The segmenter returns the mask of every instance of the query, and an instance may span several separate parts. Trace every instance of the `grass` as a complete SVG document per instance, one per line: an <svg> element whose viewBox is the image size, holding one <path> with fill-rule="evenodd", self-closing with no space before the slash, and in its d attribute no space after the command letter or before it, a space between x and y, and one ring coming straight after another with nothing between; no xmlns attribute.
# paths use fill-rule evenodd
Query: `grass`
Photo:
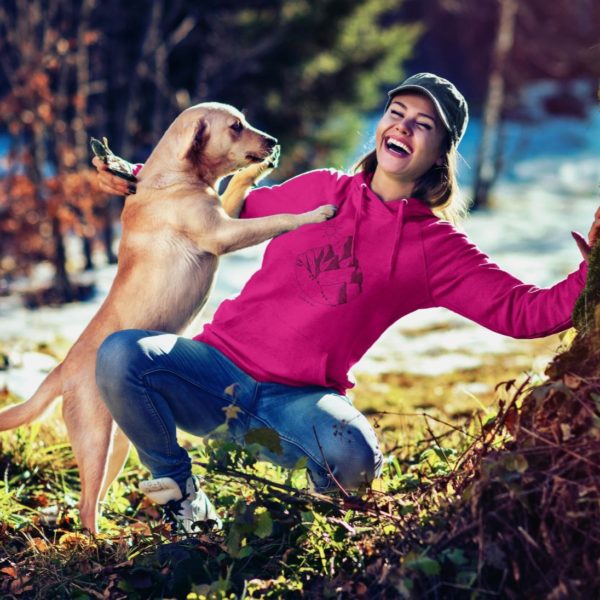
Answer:
<svg viewBox="0 0 600 600"><path fill-rule="evenodd" d="M353 400L377 429L386 458L383 476L361 495L342 498L309 494L304 470L286 471L256 460L257 445L238 446L182 436L192 454L197 473L205 477L204 488L225 517L223 532L207 532L187 538L174 538L160 522L156 508L137 492L137 482L148 475L133 452L118 482L112 486L103 508L100 536L90 536L80 531L77 522L78 474L61 420L55 413L44 422L0 435L0 596L30 598L292 598L388 598L407 597L484 598L491 594L478 587L476 560L471 548L447 546L441 554L432 554L431 547L452 518L453 504L462 496L468 497L468 481L475 467L467 459L493 425L505 389L494 390L500 381L521 380L541 342L526 342L521 353L484 356L479 368L434 376L395 374L360 376ZM441 577L447 582L443 596L436 587L424 588L421 579L439 582ZM15 401L8 390L1 392L3 405ZM58 350L46 346L44 352L61 354L62 346ZM501 435L486 443L501 445Z"/></svg>

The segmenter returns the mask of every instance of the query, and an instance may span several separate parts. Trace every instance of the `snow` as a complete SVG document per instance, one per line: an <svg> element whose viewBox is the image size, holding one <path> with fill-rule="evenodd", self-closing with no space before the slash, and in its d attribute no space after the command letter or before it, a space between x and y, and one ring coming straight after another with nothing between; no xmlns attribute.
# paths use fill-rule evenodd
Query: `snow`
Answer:
<svg viewBox="0 0 600 600"><path fill-rule="evenodd" d="M549 286L576 269L581 258L569 231L578 230L586 236L600 201L598 194L600 179L600 111L593 110L587 121L560 118L524 124L507 123L507 154L510 158L502 179L493 191L493 208L475 213L467 219L464 228L471 239L499 265L524 281L541 286ZM394 371L434 374L476 367L482 354L512 353L519 342L488 331L442 308L410 314L389 329L355 367L356 372L380 373ZM44 377L54 361L21 353L18 339L26 337L29 342L52 342L57 338L74 341L101 303L114 276L115 267L105 266L97 270L97 295L92 301L55 308L43 308L31 311L23 309L15 298L0 298L0 340L12 346L12 359L19 367L0 372L0 388L6 385L18 395L28 396ZM236 295L249 277L259 266L265 244L223 257L213 293L200 319L192 326L190 333L197 332L223 299ZM461 149L467 163L472 164L480 128L477 121L473 119ZM463 168L461 180L464 189L468 189L472 172Z"/></svg>

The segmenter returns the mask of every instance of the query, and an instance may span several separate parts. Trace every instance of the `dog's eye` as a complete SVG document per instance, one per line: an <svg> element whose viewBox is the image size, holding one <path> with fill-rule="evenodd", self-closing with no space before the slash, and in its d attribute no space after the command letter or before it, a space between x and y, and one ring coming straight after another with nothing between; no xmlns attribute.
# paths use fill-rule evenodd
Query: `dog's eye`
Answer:
<svg viewBox="0 0 600 600"><path fill-rule="evenodd" d="M235 132L240 133L243 129L244 128L242 123L240 122L242 121L235 121L231 126L231 127Z"/></svg>

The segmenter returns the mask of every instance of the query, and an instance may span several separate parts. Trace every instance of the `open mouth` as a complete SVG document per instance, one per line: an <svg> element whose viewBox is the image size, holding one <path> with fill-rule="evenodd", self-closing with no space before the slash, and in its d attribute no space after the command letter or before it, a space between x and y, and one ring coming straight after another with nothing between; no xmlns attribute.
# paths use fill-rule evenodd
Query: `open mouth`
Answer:
<svg viewBox="0 0 600 600"><path fill-rule="evenodd" d="M266 142L261 144L260 149L256 152L252 152L246 153L245 158L250 163L256 163L263 162L268 160L274 168L277 165L280 153L280 147L275 143Z"/></svg>
<svg viewBox="0 0 600 600"><path fill-rule="evenodd" d="M410 156L413 152L411 148L406 144L396 139L392 138L387 138L385 141L386 148L393 153L399 156L404 157Z"/></svg>
<svg viewBox="0 0 600 600"><path fill-rule="evenodd" d="M247 155L246 153L246 158L249 162L253 163L257 163L261 162L267 158L268 154L262 157L254 154L248 153Z"/></svg>

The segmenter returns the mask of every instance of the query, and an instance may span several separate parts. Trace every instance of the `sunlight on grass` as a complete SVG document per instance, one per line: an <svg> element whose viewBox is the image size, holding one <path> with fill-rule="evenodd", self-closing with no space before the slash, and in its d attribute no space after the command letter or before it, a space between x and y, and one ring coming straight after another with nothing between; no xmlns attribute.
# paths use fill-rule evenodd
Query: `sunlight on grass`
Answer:
<svg viewBox="0 0 600 600"><path fill-rule="evenodd" d="M161 522L158 508L137 491L139 481L149 476L133 450L122 473L103 502L99 536L91 536L79 530L76 506L79 494L79 477L58 407L45 421L0 435L3 486L0 490L0 590L17 596L35 589L57 598L127 597L142 598L160 596L198 598L298 597L324 589L336 589L335 578L340 577L339 587L351 595L363 593L361 585L342 575L372 569L389 569L377 557L382 545L393 544L405 575L396 588L409 590L415 573L434 573L444 564L454 564L460 579L468 581L471 563L463 568L458 553L434 559L427 556L427 533L440 526L470 467L467 458L485 431L494 427L499 401L510 396L498 382L523 379L523 364L531 364L530 349L524 349L522 356L485 356L478 368L431 376L396 373L362 375L352 399L376 428L385 455L384 472L369 491L344 498L309 493L305 468L286 470L256 459L260 446L253 442L243 448L232 443L180 434L180 441L190 452L196 473L224 519L224 531L176 539ZM3 390L2 405L15 401L9 390ZM499 437L488 443L498 445L503 442Z"/></svg>

